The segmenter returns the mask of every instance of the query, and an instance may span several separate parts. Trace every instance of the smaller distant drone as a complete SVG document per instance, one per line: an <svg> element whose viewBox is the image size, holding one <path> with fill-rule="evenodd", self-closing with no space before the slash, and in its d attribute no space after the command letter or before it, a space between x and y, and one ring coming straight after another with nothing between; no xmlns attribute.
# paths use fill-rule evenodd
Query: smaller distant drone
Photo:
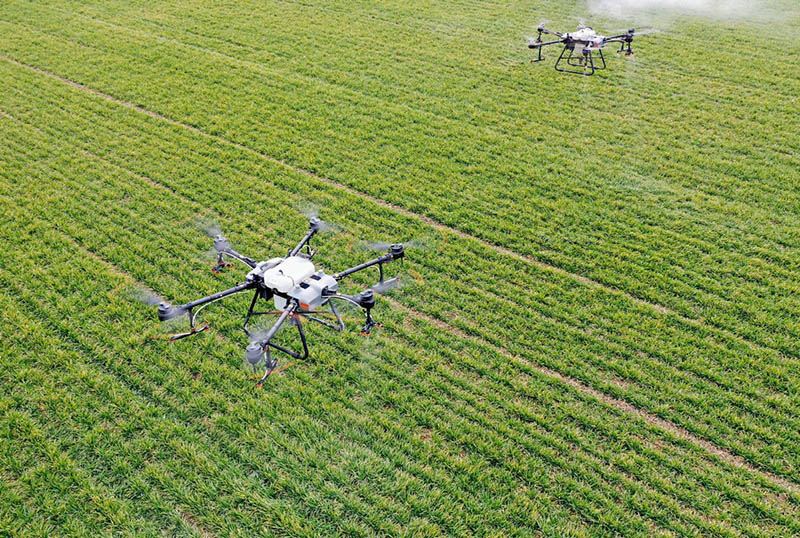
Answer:
<svg viewBox="0 0 800 538"><path fill-rule="evenodd" d="M610 36L603 36L598 34L591 28L582 24L578 25L577 31L572 33L562 33L546 29L543 22L537 27L538 35L536 39L527 38L529 48L538 50L538 57L530 61L534 62L543 61L542 48L550 45L563 44L564 46L555 64L555 69L560 72L591 76L597 70L605 69L606 65L602 50L607 43L620 43L619 53L624 52L627 57L633 54L631 46L634 36L652 33L656 30L648 30L637 32L632 28L623 33ZM542 41L542 35L546 34L558 36L559 39L548 41ZM563 60L570 67L564 68L559 67ZM595 52L600 62L595 64L594 57Z"/></svg>
<svg viewBox="0 0 800 538"><path fill-rule="evenodd" d="M309 221L309 230L299 243L283 257L276 257L260 262L240 254L232 248L220 231L212 232L218 264L211 270L216 273L233 266L225 258L241 261L250 270L243 282L229 289L180 305L175 306L148 292L140 298L158 309L158 320L165 321L188 315L190 326L189 331L172 335L169 341L174 341L195 335L208 329L207 323L197 328L195 323L198 312L208 304L229 296L252 290L254 294L244 321L243 330L251 338L246 350L246 358L255 371L257 363L264 362L264 372L258 383L259 387L278 365L278 357L272 357L272 350L279 351L297 359L306 359L309 353L301 318L313 321L337 331L343 331L345 326L333 300L348 302L362 309L365 315L365 323L360 333L368 336L372 329L381 325L373 319L371 312L376 302L374 294L387 291L399 283L398 277L384 279L384 265L404 258L405 246L399 243L375 245L371 247L386 252L380 256L334 274L328 274L316 268L312 260L317 251L310 248L310 239L328 224L313 216ZM378 267L379 275L378 283L356 294L348 295L339 293L339 282L347 276L374 266ZM298 329L302 350L292 350L273 340L286 320ZM247 328L252 317L271 314L279 316L271 328L265 332L253 333ZM273 301L275 311L256 311L258 301Z"/></svg>

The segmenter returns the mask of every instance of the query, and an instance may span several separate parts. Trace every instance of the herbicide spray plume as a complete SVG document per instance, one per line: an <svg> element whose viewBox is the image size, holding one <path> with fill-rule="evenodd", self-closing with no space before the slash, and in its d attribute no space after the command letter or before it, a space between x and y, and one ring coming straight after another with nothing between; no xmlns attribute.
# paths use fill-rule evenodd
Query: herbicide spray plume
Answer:
<svg viewBox="0 0 800 538"><path fill-rule="evenodd" d="M625 19L632 17L640 21L645 20L649 24L658 23L663 24L664 20L674 17L701 17L710 19L736 21L771 18L778 13L775 6L769 6L762 0L587 0L589 9L594 14L601 14L612 18Z"/></svg>

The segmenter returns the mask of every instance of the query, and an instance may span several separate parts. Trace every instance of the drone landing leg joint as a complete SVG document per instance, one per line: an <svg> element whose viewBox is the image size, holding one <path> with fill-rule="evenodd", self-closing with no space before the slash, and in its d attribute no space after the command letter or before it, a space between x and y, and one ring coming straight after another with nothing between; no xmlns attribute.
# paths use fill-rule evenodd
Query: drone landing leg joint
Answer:
<svg viewBox="0 0 800 538"><path fill-rule="evenodd" d="M531 59L531 63L539 62L544 60L544 59L542 55L542 47L538 47L538 54L537 58Z"/></svg>
<svg viewBox="0 0 800 538"><path fill-rule="evenodd" d="M279 361L277 357L272 358L271 347L296 359L302 360L308 358L309 352L307 341L300 314L296 314L299 306L296 302L293 302L283 310L265 338L259 343L265 354L265 373L257 383L259 388L277 366ZM297 327L303 351L296 351L272 341L279 328L287 319L291 319L291 324ZM263 297L261 290L257 289L254 294L243 327L244 332L249 336L253 335L248 329L248 324L252 316L273 314L269 311L255 311L255 307L259 297ZM254 368L258 361L253 363Z"/></svg>
<svg viewBox="0 0 800 538"><path fill-rule="evenodd" d="M225 261L222 254L223 253L219 253L217 262L215 266L211 268L211 272L215 274L220 274L225 270L233 267L232 263Z"/></svg>
<svg viewBox="0 0 800 538"><path fill-rule="evenodd" d="M366 336L370 336L372 328L379 328L383 325L379 322L375 321L371 314L371 309L365 309L366 317L365 324L360 333L361 334Z"/></svg>
<svg viewBox="0 0 800 538"><path fill-rule="evenodd" d="M330 307L330 311L316 311L302 312L301 315L310 320L319 323L336 331L340 332L345 329L345 325L333 301L327 301ZM326 315L330 315L334 316L336 324L328 320L317 317L311 314Z"/></svg>
<svg viewBox="0 0 800 538"><path fill-rule="evenodd" d="M591 50L581 58L575 59L574 53L574 49L568 45L563 48L555 65L555 70L561 72L589 76L593 75L596 69L605 69L605 62L603 58L603 68L596 68L594 64ZM558 66L563 60L571 67L581 68L581 71L577 70L565 69ZM565 59L564 56L567 50L569 50L569 54Z"/></svg>

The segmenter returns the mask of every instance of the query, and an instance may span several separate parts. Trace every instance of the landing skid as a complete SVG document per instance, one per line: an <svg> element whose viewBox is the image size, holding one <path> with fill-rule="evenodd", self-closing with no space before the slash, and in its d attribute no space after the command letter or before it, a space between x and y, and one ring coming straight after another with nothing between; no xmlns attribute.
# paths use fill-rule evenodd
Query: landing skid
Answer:
<svg viewBox="0 0 800 538"><path fill-rule="evenodd" d="M586 53L582 53L580 56L574 55L574 47L565 46L555 64L555 69L560 72L589 76L593 75L595 71L606 69L606 64L602 50L596 50L601 64L596 65L594 61L594 52L590 51ZM581 70L576 70L560 68L559 65L563 60L569 66L577 68L581 68ZM565 59L564 55L569 49L569 54Z"/></svg>

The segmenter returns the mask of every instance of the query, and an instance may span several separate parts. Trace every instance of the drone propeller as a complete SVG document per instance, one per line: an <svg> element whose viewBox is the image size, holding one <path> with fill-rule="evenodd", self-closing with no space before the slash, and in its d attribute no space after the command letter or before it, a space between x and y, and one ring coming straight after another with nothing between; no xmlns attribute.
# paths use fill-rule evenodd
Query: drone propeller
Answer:
<svg viewBox="0 0 800 538"><path fill-rule="evenodd" d="M398 245L402 246L404 250L410 248L417 250L430 250L430 241L427 239L421 238L417 238L410 241L403 243L373 242L360 242L357 247L363 250L368 250L385 252Z"/></svg>
<svg viewBox="0 0 800 538"><path fill-rule="evenodd" d="M642 30L637 31L633 28L629 28L627 29L620 29L610 32L610 35L617 36L628 37L628 36L632 37L636 36L652 34L661 32L660 30L651 28L647 28Z"/></svg>
<svg viewBox="0 0 800 538"><path fill-rule="evenodd" d="M208 235L214 239L214 250L218 253L220 253L231 250L230 244L224 235L221 226L215 221L206 221L199 225L200 229L204 231Z"/></svg>
<svg viewBox="0 0 800 538"><path fill-rule="evenodd" d="M385 294L390 292L403 286L406 279L401 276L396 276L378 283L368 288L375 293L381 294Z"/></svg>
<svg viewBox="0 0 800 538"><path fill-rule="evenodd" d="M217 273L224 268L230 267L233 265L224 261L222 257L222 253L232 252L233 250L229 242L225 236L219 223L215 221L206 221L199 224L200 229L214 239L213 248L207 255L216 259L218 263L211 271Z"/></svg>
<svg viewBox="0 0 800 538"><path fill-rule="evenodd" d="M211 269L213 273L218 274L223 270L233 266L223 255L236 259L251 267L255 267L255 260L242 255L235 250L225 236L220 225L215 221L206 221L198 223L198 227L208 235L213 238L213 248L210 252L211 256L216 258L216 265Z"/></svg>
<svg viewBox="0 0 800 538"><path fill-rule="evenodd" d="M265 328L249 335L249 343L245 350L245 356L246 360L251 366L255 374L256 367L260 362L264 362L265 371L259 382L259 386L272 373L279 363L279 356L273 357L268 342L278 332L284 327L282 326L273 332L271 327ZM270 314L279 314L282 312L270 312Z"/></svg>
<svg viewBox="0 0 800 538"><path fill-rule="evenodd" d="M158 316L161 321L168 321L182 316L187 313L187 310L181 307L172 305L162 298L150 290L140 286L133 294L133 298L149 306L156 306L158 309Z"/></svg>
<svg viewBox="0 0 800 538"><path fill-rule="evenodd" d="M316 227L317 231L324 232L342 233L345 229L340 225L324 220L320 218L320 207L316 204L306 201L304 201L297 204L296 205L298 211L308 219L312 226Z"/></svg>

